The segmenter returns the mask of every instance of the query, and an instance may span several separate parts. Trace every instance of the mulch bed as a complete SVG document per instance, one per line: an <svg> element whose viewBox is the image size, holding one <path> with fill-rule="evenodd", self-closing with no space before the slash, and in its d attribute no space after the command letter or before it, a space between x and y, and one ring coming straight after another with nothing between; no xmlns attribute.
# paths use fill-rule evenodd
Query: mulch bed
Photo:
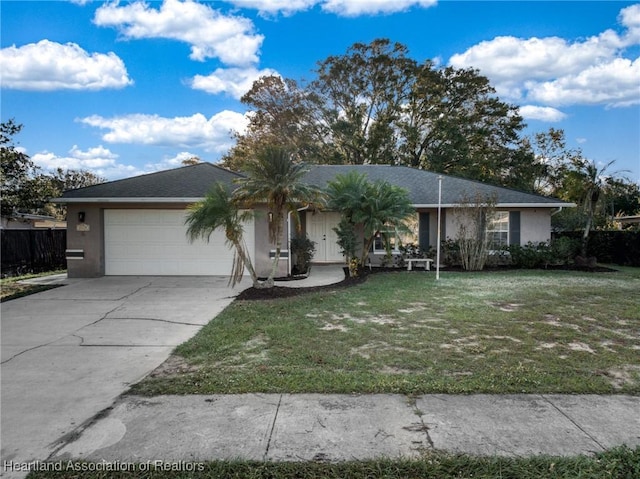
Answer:
<svg viewBox="0 0 640 479"><path fill-rule="evenodd" d="M361 276L354 278L347 277L343 281L329 285L312 287L294 288L275 286L271 288L259 288L251 287L246 289L237 296L237 300L262 300L292 297L312 292L327 291L332 291L362 283L366 281L367 273Z"/></svg>
<svg viewBox="0 0 640 479"><path fill-rule="evenodd" d="M375 268L371 270L366 269L361 272L360 276L354 278L350 277L346 277L343 281L329 285L312 287L294 288L275 286L271 288L258 288L250 287L241 292L237 297L238 300L265 300L292 297L313 292L323 292L333 291L365 282L369 275L407 271L401 268ZM552 266L545 269L552 270L560 270L590 272L618 272L614 269L600 266L593 267L579 266ZM503 267L487 267L482 271L488 273L493 272L508 271L518 269L504 265ZM461 268L452 267L442 268L441 272L447 272L466 273L467 271ZM414 270L415 275L424 272L421 270Z"/></svg>

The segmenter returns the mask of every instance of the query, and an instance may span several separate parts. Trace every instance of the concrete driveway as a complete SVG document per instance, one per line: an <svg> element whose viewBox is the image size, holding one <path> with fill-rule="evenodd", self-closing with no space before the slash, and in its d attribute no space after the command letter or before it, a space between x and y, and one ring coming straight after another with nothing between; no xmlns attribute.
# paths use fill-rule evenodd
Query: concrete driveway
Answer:
<svg viewBox="0 0 640 479"><path fill-rule="evenodd" d="M1 304L1 461L17 463L46 459L56 448L60 441L98 413L111 405L120 394L163 362L176 346L188 339L230 303L237 294L250 285L248 281L233 289L227 287L227 277L105 277L96 279L68 280L65 286Z"/></svg>

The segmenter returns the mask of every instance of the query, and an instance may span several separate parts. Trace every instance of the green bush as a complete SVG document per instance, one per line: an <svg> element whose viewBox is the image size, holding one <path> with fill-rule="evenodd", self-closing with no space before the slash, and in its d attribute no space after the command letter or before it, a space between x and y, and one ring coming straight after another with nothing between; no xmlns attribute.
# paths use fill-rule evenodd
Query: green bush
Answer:
<svg viewBox="0 0 640 479"><path fill-rule="evenodd" d="M337 226L332 229L337 234L337 244L341 247L341 252L345 257L347 264L350 265L352 258L356 257L357 253L357 240L353 225L349 220L344 217L343 216Z"/></svg>
<svg viewBox="0 0 640 479"><path fill-rule="evenodd" d="M316 243L312 241L305 235L300 237L292 238L290 242L290 247L293 261L292 274L304 274L308 271L311 261L316 250Z"/></svg>
<svg viewBox="0 0 640 479"><path fill-rule="evenodd" d="M565 265L572 264L575 257L579 254L581 245L579 239L569 238L571 237L560 236L551 240L551 251L554 264Z"/></svg>
<svg viewBox="0 0 640 479"><path fill-rule="evenodd" d="M458 241L449 238L441 242L441 249L442 261L446 266L454 267L461 266L460 250Z"/></svg>
<svg viewBox="0 0 640 479"><path fill-rule="evenodd" d="M626 266L640 266L640 231L626 230L615 230L609 231L597 230L590 232L588 241L587 252L587 256L592 257L596 257L598 262L603 263L611 263ZM554 241L565 238L579 242L583 232L575 231L571 232L563 232L554 234Z"/></svg>
<svg viewBox="0 0 640 479"><path fill-rule="evenodd" d="M552 253L550 245L545 242L534 243L528 242L525 246L517 245L510 245L508 249L511 259L513 265L520 268L525 268L529 269L545 267L551 263Z"/></svg>

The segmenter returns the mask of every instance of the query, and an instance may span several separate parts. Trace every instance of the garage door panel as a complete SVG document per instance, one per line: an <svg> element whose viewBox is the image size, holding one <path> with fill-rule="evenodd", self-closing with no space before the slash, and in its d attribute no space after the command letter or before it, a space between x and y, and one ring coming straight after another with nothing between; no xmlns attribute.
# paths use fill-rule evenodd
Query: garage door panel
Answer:
<svg viewBox="0 0 640 479"><path fill-rule="evenodd" d="M233 252L225 243L224 231L215 231L211 236L210 241L200 240L189 242L186 235L185 210L105 210L105 271L107 275L227 275L231 272ZM253 222L245 226L245 238L253 253Z"/></svg>

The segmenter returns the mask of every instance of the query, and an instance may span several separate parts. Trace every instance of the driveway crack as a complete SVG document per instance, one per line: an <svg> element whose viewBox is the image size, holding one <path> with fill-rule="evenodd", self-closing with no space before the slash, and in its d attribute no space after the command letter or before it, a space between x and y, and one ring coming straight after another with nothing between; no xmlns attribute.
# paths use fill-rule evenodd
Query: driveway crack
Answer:
<svg viewBox="0 0 640 479"><path fill-rule="evenodd" d="M604 451L604 450L608 449L604 445L599 442L595 437L588 432L582 427L569 415L557 406L548 398L544 395L541 395L542 398L562 415L567 419L578 429L583 433Z"/></svg>
<svg viewBox="0 0 640 479"><path fill-rule="evenodd" d="M144 289L147 288L153 284L152 280L151 282L141 286L135 290L117 299L119 301L127 299Z"/></svg>
<svg viewBox="0 0 640 479"><path fill-rule="evenodd" d="M18 353L3 361L0 364L5 364L18 357L25 353L39 349L50 345L61 340L62 338L70 336L80 338L81 340L80 346L83 346L84 339L76 334L79 331L89 326L94 325L103 320L107 318L107 316L115 311L123 305L120 304L109 311L105 313L102 317L88 324L84 325L80 328L66 336L62 336L55 339L46 343L34 346ZM136 291L138 291L143 288L141 288ZM74 301L79 301L77 300L71 300Z"/></svg>
<svg viewBox="0 0 640 479"><path fill-rule="evenodd" d="M18 357L26 353L40 348L45 347L58 341L61 338L58 338L54 340L44 344L39 345L32 347L20 352L1 362L0 363L1 364L5 364Z"/></svg>
<svg viewBox="0 0 640 479"><path fill-rule="evenodd" d="M111 317L110 320L130 320L151 321L164 322L166 323L182 325L197 326L203 326L203 324L186 322L169 320L157 318L152 318L130 317L123 317L119 318L115 317Z"/></svg>

